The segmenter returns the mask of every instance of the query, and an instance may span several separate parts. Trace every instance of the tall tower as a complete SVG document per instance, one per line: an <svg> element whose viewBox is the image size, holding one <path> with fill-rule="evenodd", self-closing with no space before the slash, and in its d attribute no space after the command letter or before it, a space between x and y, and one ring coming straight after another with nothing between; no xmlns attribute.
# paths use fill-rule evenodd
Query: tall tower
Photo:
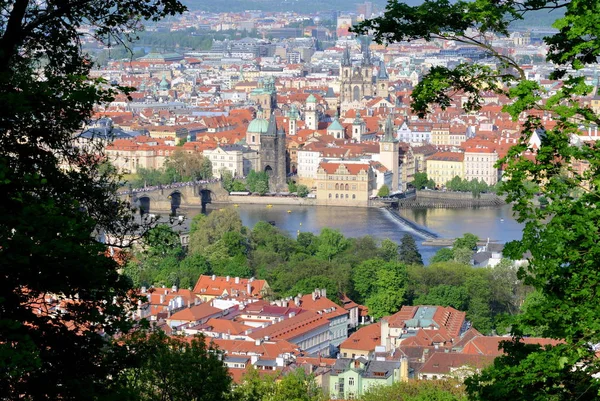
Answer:
<svg viewBox="0 0 600 401"><path fill-rule="evenodd" d="M391 191L397 191L399 186L399 144L394 134L394 126L390 113L386 120L384 128L384 136L380 142L380 162L387 168L392 171L392 184Z"/></svg>
<svg viewBox="0 0 600 401"><path fill-rule="evenodd" d="M261 135L261 142L259 154L261 170L267 173L269 177L269 186L272 191L277 191L282 189L286 186L287 169L286 156L285 133L283 129L278 129L276 124L275 115L271 114L266 132Z"/></svg>
<svg viewBox="0 0 600 401"><path fill-rule="evenodd" d="M340 103L349 102L352 98L352 88L350 84L351 79L352 75L352 65L349 48L347 45L342 56L340 71L340 79L341 83L340 88Z"/></svg>
<svg viewBox="0 0 600 401"><path fill-rule="evenodd" d="M352 124L352 139L357 142L361 142L362 137L363 133L364 135L366 130L366 125L359 112L357 112L356 116Z"/></svg>
<svg viewBox="0 0 600 401"><path fill-rule="evenodd" d="M385 62L381 61L376 79L376 96L378 97L389 98L389 76L387 72Z"/></svg>
<svg viewBox="0 0 600 401"><path fill-rule="evenodd" d="M305 108L305 122L308 129L314 130L318 130L318 116L316 107L317 103L317 100L312 94L307 97Z"/></svg>
<svg viewBox="0 0 600 401"><path fill-rule="evenodd" d="M298 111L295 105L292 105L289 112L288 119L288 133L291 137L292 136L296 135L297 131L297 121L299 117Z"/></svg>
<svg viewBox="0 0 600 401"><path fill-rule="evenodd" d="M264 117L268 119L272 113L277 107L275 82L273 77L267 77L258 81L258 88L252 90L249 96L250 99L255 101L263 110Z"/></svg>

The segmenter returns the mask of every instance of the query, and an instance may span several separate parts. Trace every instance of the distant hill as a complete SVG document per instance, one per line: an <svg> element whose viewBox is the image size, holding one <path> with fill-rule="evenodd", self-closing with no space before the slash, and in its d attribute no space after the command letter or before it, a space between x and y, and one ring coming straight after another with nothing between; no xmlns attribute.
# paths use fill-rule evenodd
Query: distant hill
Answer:
<svg viewBox="0 0 600 401"><path fill-rule="evenodd" d="M364 3L367 0L251 0L182 0L185 5L191 10L199 10L211 12L239 12L247 10L252 10L286 12L296 12L309 14L321 11L335 10L340 11L350 11L355 12L358 4ZM538 27L539 28L548 28L558 18L562 16L564 12L561 10L550 13L544 10L528 13L525 20L515 22L512 27L518 29ZM387 0L371 0L376 10L383 10L387 4ZM404 2L410 5L417 5L422 3L422 0L405 0Z"/></svg>
<svg viewBox="0 0 600 401"><path fill-rule="evenodd" d="M266 11L312 13L319 11L335 10L342 11L356 11L356 5L366 2L363 0L329 0L325 1L321 0L223 0L219 1L209 0L183 0L183 3L187 5L191 10L202 10L212 12L238 12L246 10L257 10ZM380 10L384 9L387 3L387 0L371 0L374 6ZM407 4L420 4L422 0L408 0Z"/></svg>

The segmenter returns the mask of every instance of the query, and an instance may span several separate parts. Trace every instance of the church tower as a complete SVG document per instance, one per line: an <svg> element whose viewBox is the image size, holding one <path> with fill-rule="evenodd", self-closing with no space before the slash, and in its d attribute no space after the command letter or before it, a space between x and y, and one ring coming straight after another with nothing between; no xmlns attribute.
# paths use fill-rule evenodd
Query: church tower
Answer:
<svg viewBox="0 0 600 401"><path fill-rule="evenodd" d="M313 130L318 130L318 114L316 107L317 103L317 99L312 94L307 97L305 108L305 118L306 128Z"/></svg>
<svg viewBox="0 0 600 401"><path fill-rule="evenodd" d="M336 139L344 139L345 137L344 128L340 123L337 117L338 116L336 116L328 127L327 130L327 135L333 136Z"/></svg>
<svg viewBox="0 0 600 401"><path fill-rule="evenodd" d="M352 65L349 48L347 45L342 56L340 71L340 78L341 82L340 91L340 103L350 102L352 98L352 89L350 83L351 78L352 74Z"/></svg>
<svg viewBox="0 0 600 401"><path fill-rule="evenodd" d="M376 79L376 96L388 99L389 95L389 76L387 72L385 63L381 60L378 73Z"/></svg>
<svg viewBox="0 0 600 401"><path fill-rule="evenodd" d="M352 124L352 139L356 142L361 142L362 137L366 132L366 125L359 112L356 113L356 117L354 120Z"/></svg>
<svg viewBox="0 0 600 401"><path fill-rule="evenodd" d="M292 105L289 112L288 117L288 135L293 136L297 135L297 121L299 117L298 111L295 105Z"/></svg>
<svg viewBox="0 0 600 401"><path fill-rule="evenodd" d="M374 89L373 70L373 66L369 46L370 43L368 37L362 37L361 42L362 60L360 65L353 65L350 56L349 48L347 46L344 52L340 68L340 104L349 103L355 101L360 101L365 97L372 97L375 93Z"/></svg>
<svg viewBox="0 0 600 401"><path fill-rule="evenodd" d="M394 126L390 113L386 120L384 128L384 136L380 142L380 162L387 168L392 171L392 187L389 189L393 192L398 190L399 178L400 178L399 171L399 143L395 137L394 132Z"/></svg>
<svg viewBox="0 0 600 401"><path fill-rule="evenodd" d="M250 92L249 98L252 100L262 108L264 117L267 119L269 119L272 113L277 107L275 82L273 77L267 77L258 81L258 87Z"/></svg>

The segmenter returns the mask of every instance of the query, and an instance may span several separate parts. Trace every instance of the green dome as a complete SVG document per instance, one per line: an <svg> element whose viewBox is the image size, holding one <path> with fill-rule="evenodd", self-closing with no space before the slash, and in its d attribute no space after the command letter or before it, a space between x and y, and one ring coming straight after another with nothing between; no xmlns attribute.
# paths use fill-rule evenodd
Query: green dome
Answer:
<svg viewBox="0 0 600 401"><path fill-rule="evenodd" d="M163 90L168 90L169 88L169 84L164 74L161 81L159 84L160 89Z"/></svg>
<svg viewBox="0 0 600 401"><path fill-rule="evenodd" d="M313 94L310 94L306 100L306 103L317 103L317 100Z"/></svg>
<svg viewBox="0 0 600 401"><path fill-rule="evenodd" d="M342 125L340 123L336 117L327 129L329 131L343 131L344 129Z"/></svg>
<svg viewBox="0 0 600 401"><path fill-rule="evenodd" d="M268 120L259 117L250 122L250 123L247 129L247 132L252 133L257 133L259 134L266 133L268 129L268 124L269 126Z"/></svg>

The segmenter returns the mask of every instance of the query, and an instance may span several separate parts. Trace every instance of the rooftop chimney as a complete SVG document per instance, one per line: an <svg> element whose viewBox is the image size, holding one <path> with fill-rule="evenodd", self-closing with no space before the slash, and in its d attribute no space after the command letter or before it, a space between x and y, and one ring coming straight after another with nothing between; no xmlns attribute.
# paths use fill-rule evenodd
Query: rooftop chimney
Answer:
<svg viewBox="0 0 600 401"><path fill-rule="evenodd" d="M321 291L321 295L324 299L325 298L327 297L326 288L322 288Z"/></svg>
<svg viewBox="0 0 600 401"><path fill-rule="evenodd" d="M239 284L240 282L240 278L239 277L235 277L235 284Z"/></svg>
<svg viewBox="0 0 600 401"><path fill-rule="evenodd" d="M229 282L230 278L230 276L226 276L226 281Z"/></svg>
<svg viewBox="0 0 600 401"><path fill-rule="evenodd" d="M212 281L215 281L216 277L217 276L213 274L211 278L212 278Z"/></svg>
<svg viewBox="0 0 600 401"><path fill-rule="evenodd" d="M177 292L178 290L177 286L175 285L173 285L171 289L173 293L174 292Z"/></svg>

